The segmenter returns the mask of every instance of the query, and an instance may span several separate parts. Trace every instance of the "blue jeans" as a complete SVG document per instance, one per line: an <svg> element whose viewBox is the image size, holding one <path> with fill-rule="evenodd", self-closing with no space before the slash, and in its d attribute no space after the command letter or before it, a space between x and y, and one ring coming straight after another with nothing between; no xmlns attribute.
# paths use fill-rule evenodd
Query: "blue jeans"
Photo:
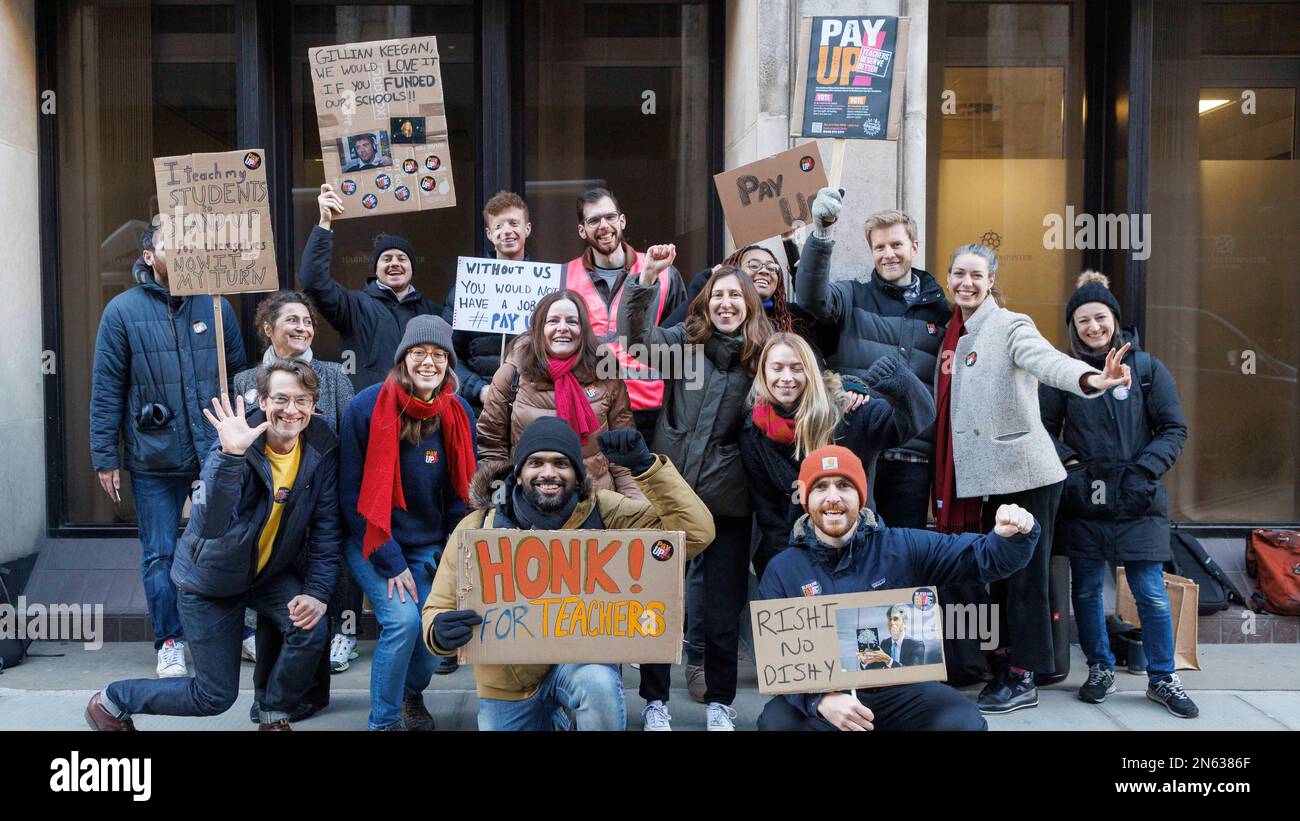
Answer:
<svg viewBox="0 0 1300 821"><path fill-rule="evenodd" d="M552 666L534 695L520 701L479 698L478 725L480 731L542 731L568 728L567 716L563 714L564 707L574 710L578 730L597 730L622 731L626 729L626 706L619 665L587 663L583 664L561 664Z"/></svg>
<svg viewBox="0 0 1300 821"><path fill-rule="evenodd" d="M422 637L421 609L430 592L432 578L424 565L436 566L439 551L432 547L403 550L418 592L415 601L408 594L403 604L395 590L391 600L388 595L388 579L377 572L370 561L362 557L360 546L349 545L342 548L350 573L374 608L380 632L372 660L371 687L371 710L368 722L369 729L380 729L400 722L403 696L407 694L420 694L429 686L438 659L427 650Z"/></svg>
<svg viewBox="0 0 1300 821"><path fill-rule="evenodd" d="M1125 561L1126 576L1135 601L1141 625L1143 649L1148 660L1148 677L1153 679L1157 677L1166 678L1174 672L1174 642L1170 607L1164 585L1162 563L1153 561ZM1113 671L1115 660L1110 648L1103 602L1103 576L1107 569L1107 560L1071 557L1072 597L1081 646L1090 665L1100 663Z"/></svg>
<svg viewBox="0 0 1300 821"><path fill-rule="evenodd" d="M142 575L149 613L155 635L155 649L159 649L166 640L183 638L182 626L177 607L177 592L170 576L183 508L191 487L192 477L157 477L132 474L131 480L142 551Z"/></svg>
<svg viewBox="0 0 1300 821"><path fill-rule="evenodd" d="M320 655L324 652L329 633L324 617L308 632L291 625L287 603L304 589L301 580L291 573L283 573L271 580L257 584L246 594L225 598L208 598L181 591L177 600L194 665L194 677L125 680L112 683L104 691L110 701L126 714L209 716L222 713L233 705L239 694L241 640L245 607L250 607L272 622L284 635L283 647L269 678L260 717L266 723L289 717L313 682Z"/></svg>

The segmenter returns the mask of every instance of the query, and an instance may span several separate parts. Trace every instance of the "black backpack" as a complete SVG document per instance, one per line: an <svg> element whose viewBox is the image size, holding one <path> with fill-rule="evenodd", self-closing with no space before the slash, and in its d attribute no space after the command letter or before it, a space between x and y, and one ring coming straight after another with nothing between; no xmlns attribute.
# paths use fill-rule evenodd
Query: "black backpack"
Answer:
<svg viewBox="0 0 1300 821"><path fill-rule="evenodd" d="M1246 601L1226 575L1196 538L1175 526L1171 530L1170 546L1172 557L1165 567L1171 572L1195 581L1199 587L1199 600L1198 615L1208 615L1227 609L1232 604L1246 605Z"/></svg>
<svg viewBox="0 0 1300 821"><path fill-rule="evenodd" d="M9 638L0 637L0 671L19 665L26 654L32 640L17 637ZM0 567L0 605L17 606L17 602L10 597L4 578L9 572L6 568ZM15 624L19 620L15 619Z"/></svg>

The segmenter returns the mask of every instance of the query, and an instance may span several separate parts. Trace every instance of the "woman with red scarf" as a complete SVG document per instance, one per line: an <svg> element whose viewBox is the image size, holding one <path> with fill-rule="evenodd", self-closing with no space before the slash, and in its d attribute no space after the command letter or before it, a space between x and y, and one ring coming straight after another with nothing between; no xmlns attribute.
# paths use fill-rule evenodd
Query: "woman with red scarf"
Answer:
<svg viewBox="0 0 1300 821"><path fill-rule="evenodd" d="M949 533L973 532L990 523L998 505L1015 504L1029 511L1043 529L1029 564L989 591L1006 616L1001 669L976 700L982 713L997 714L1038 706L1035 676L1055 673L1055 659L1048 596L1048 571L1052 548L1052 528L1066 473L1041 419L1038 397L1039 383L1082 397L1097 397L1110 388L1130 385L1129 369L1121 361L1128 349L1110 353L1101 371L1056 349L1041 335L1029 317L1003 308L996 287L997 255L985 245L969 244L955 249L950 262L947 285L955 307L937 361L934 496L938 531Z"/></svg>
<svg viewBox="0 0 1300 821"><path fill-rule="evenodd" d="M347 408L341 433L340 498L348 533L343 552L351 574L373 606L380 631L372 662L370 730L433 730L433 720L423 703L423 690L428 686L437 662L421 640L420 609L430 590L433 573L452 530L467 511L468 485L475 468L473 415L467 403L458 396L451 328L442 318L428 315L411 318L394 356L394 366L382 383L361 391Z"/></svg>
<svg viewBox="0 0 1300 821"><path fill-rule="evenodd" d="M542 297L532 315L528 331L515 342L493 378L478 426L478 449L482 472L493 476L502 465L510 462L517 442L528 425L541 416L556 416L567 421L579 436L587 474L596 489L612 490L632 499L645 499L628 469L609 463L598 444L598 434L614 429L633 429L635 425L625 384L618 378L617 363L612 357L603 360L583 299L571 290L560 290ZM610 370L603 376L602 365Z"/></svg>

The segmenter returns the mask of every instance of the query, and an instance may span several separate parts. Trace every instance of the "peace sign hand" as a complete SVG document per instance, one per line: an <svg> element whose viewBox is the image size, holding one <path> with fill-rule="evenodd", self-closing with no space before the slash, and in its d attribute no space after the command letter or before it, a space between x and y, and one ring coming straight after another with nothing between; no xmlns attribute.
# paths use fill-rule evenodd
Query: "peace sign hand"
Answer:
<svg viewBox="0 0 1300 821"><path fill-rule="evenodd" d="M269 420L263 422L255 428L249 428L244 415L244 404L242 396L237 396L236 407L232 410L228 396L224 393L218 398L214 397L211 401L216 414L204 409L203 413L208 422L216 429L223 452L233 455L242 455L247 449L271 424Z"/></svg>
<svg viewBox="0 0 1300 821"><path fill-rule="evenodd" d="M1125 343L1120 349L1111 349L1107 354L1102 374L1092 374L1088 384L1097 391L1104 391L1117 386L1131 387L1131 379L1130 368L1122 362L1131 347L1131 343Z"/></svg>

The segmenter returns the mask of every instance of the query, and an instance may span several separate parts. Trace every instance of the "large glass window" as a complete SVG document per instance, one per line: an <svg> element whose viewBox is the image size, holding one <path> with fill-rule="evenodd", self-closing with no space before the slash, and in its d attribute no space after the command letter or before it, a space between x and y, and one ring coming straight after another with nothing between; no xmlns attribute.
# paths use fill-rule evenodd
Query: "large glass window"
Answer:
<svg viewBox="0 0 1300 821"><path fill-rule="evenodd" d="M1300 350L1300 308L1297 303L1300 245L1300 164L1297 158L1296 111L1300 88L1300 3L1187 3L1158 0L1155 14L1150 187L1153 234L1147 285L1147 347L1170 367L1178 386L1191 437L1169 481L1173 517L1185 521L1219 523L1300 521L1297 499L1297 361Z"/></svg>
<svg viewBox="0 0 1300 821"><path fill-rule="evenodd" d="M371 266L372 239L380 232L405 236L415 246L414 285L426 297L442 301L452 285L457 256L475 253L477 119L474 33L477 6L467 1L432 4L355 5L301 4L293 7L292 60L293 193L294 233L292 240L296 260L310 230L320 219L316 201L324 177L308 50L322 45L430 35L437 35L457 203L456 207L386 216L334 221L334 278L349 288L361 288L373 273ZM334 362L340 358L339 336L326 322L318 326L313 348L315 354Z"/></svg>
<svg viewBox="0 0 1300 821"><path fill-rule="evenodd" d="M713 195L708 163L708 11L706 3L545 0L525 5L525 191L534 228L530 248L534 259L564 262L583 250L574 209L577 194L590 187L613 189L627 218L626 240L640 251L654 243L676 243L680 270L692 272L716 261L706 259L708 234L707 205Z"/></svg>
<svg viewBox="0 0 1300 821"><path fill-rule="evenodd" d="M942 81L942 93L931 102L930 240L927 247L928 265L943 284L951 251L964 243L984 243L1000 254L998 281L1011 309L1031 315L1045 337L1061 348L1065 344L1064 305L1081 265L1082 252L1071 243L1046 243L1044 218L1056 214L1064 221L1083 209L1082 105L1082 68L1081 3L985 3L947 2L937 11L929 44L932 70Z"/></svg>
<svg viewBox="0 0 1300 821"><path fill-rule="evenodd" d="M61 265L59 370L64 398L62 413L65 452L64 487L66 517L72 522L108 524L135 520L129 482L123 481L122 502L112 503L100 489L90 460L89 439L90 377L96 331L106 302L134 285L130 268L139 256L139 234L157 208L151 157L236 149L234 11L231 3L130 0L67 0L58 16L57 47L59 260Z"/></svg>

